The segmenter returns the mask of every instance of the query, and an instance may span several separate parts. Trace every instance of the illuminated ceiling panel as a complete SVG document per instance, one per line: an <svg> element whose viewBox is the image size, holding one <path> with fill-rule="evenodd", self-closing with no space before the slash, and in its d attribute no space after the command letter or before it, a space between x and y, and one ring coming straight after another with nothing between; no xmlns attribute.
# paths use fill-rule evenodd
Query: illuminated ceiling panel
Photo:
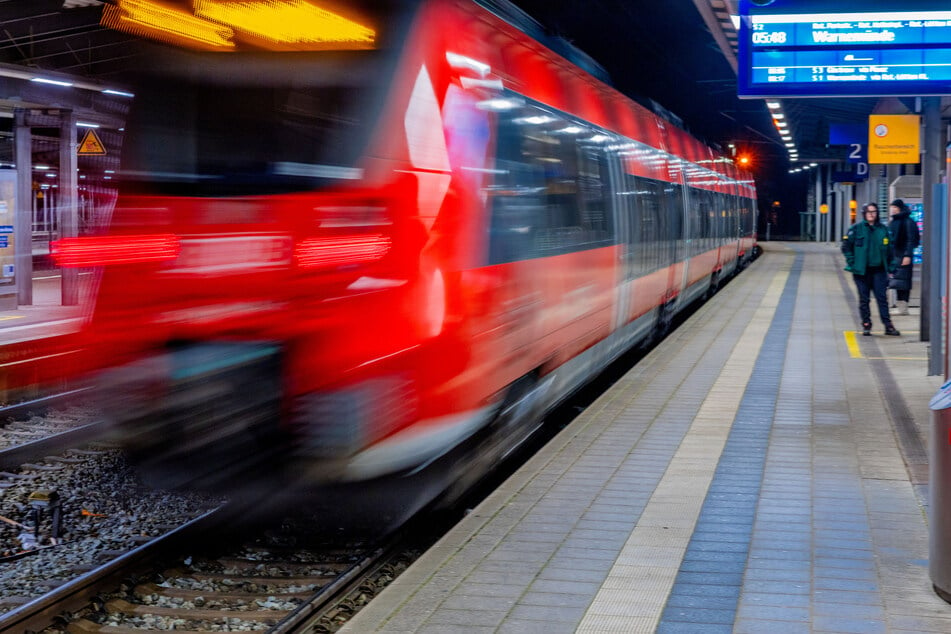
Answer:
<svg viewBox="0 0 951 634"><path fill-rule="evenodd" d="M350 48L354 49L373 48L375 35L373 30L303 0L280 0L268 2L197 0L195 4L195 15L234 28L241 38L255 45L275 50L309 50Z"/></svg>
<svg viewBox="0 0 951 634"><path fill-rule="evenodd" d="M375 31L333 12L321 8L305 0L195 0L192 11L172 7L150 0L118 0L117 4L105 6L101 22L103 26L138 36L201 50L218 51L234 51L241 46L276 51L298 51L372 49L375 43Z"/></svg>
<svg viewBox="0 0 951 634"><path fill-rule="evenodd" d="M142 37L203 50L222 51L235 49L235 44L232 40L234 33L230 28L198 18L190 13L153 2L149 0L119 0L118 4L105 6L101 21L103 26Z"/></svg>

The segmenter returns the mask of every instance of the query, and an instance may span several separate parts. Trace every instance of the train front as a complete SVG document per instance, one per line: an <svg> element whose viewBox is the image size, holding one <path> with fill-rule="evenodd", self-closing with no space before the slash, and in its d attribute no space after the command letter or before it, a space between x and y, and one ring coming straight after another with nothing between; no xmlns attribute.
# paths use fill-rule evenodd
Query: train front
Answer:
<svg viewBox="0 0 951 634"><path fill-rule="evenodd" d="M104 234L62 240L55 245L56 258L64 266L92 268L101 275L85 342L98 366L105 413L114 421L123 446L155 485L236 488L268 478L285 485L303 468L312 482L342 478L340 460L407 423L416 413L405 353L419 348L422 325L411 308L420 304L419 259L425 241L414 213L403 207L415 199L415 191L383 161L368 164L365 157L385 106L396 56L386 41L400 39L401 18L385 1L365 10L353 3L346 16L292 14L268 23L252 12L255 3L183 3L179 10L121 0L105 10L103 23L143 37L135 43L136 73L129 83L135 99L125 132L118 202ZM290 39L277 39L282 33L258 32L262 24L276 31L291 29ZM302 33L329 28L312 41L301 44ZM275 10L284 4L302 10L303 3L257 3Z"/></svg>

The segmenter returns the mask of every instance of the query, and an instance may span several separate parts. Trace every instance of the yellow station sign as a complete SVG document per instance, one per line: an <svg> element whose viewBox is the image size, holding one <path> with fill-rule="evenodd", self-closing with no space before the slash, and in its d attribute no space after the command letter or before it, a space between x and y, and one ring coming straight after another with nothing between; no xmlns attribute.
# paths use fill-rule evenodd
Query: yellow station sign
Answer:
<svg viewBox="0 0 951 634"><path fill-rule="evenodd" d="M868 149L868 163L873 164L916 164L920 162L920 148L919 143L920 131L920 115L869 115Z"/></svg>

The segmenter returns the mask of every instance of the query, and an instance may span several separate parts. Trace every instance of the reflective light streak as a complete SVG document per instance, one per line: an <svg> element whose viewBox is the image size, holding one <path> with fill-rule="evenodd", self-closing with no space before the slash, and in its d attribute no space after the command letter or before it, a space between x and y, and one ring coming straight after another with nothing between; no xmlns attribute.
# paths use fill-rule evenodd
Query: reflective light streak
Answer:
<svg viewBox="0 0 951 634"><path fill-rule="evenodd" d="M33 82L64 87L69 87L74 86L72 82L58 80L54 80L40 77L36 77L29 80Z"/></svg>
<svg viewBox="0 0 951 634"><path fill-rule="evenodd" d="M457 69L467 69L472 70L477 73L480 77L484 78L491 72L491 67L487 64L467 56L462 55L447 51L446 54L446 59L452 68Z"/></svg>
<svg viewBox="0 0 951 634"><path fill-rule="evenodd" d="M177 236L169 234L110 236L74 238L65 238L51 242L51 253L54 260L60 267L88 267L119 264L129 264L166 261L176 258L180 251L180 242Z"/></svg>
<svg viewBox="0 0 951 634"><path fill-rule="evenodd" d="M195 0L193 13L148 0L118 0L116 4L106 4L100 23L106 27L199 50L234 51L241 41L257 48L284 51L343 49L349 50L373 48L376 35L374 30L303 0ZM131 95L117 91L110 94Z"/></svg>
<svg viewBox="0 0 951 634"><path fill-rule="evenodd" d="M322 9L303 0L273 0L265 2L238 2L231 0L195 0L195 14L199 17L231 27L254 44L263 46L272 50L318 50L324 48L370 49L374 47L375 31L335 13Z"/></svg>
<svg viewBox="0 0 951 634"><path fill-rule="evenodd" d="M187 46L203 50L222 51L233 50L236 44L231 40L235 32L226 26L206 21L186 12L168 7L146 0L119 0L117 5L106 5L100 22L103 26L135 35Z"/></svg>
<svg viewBox="0 0 951 634"><path fill-rule="evenodd" d="M295 256L300 267L308 269L334 267L349 264L362 264L381 259L389 250L391 242L389 237L378 234L373 235L357 235L307 239L300 242L295 249Z"/></svg>

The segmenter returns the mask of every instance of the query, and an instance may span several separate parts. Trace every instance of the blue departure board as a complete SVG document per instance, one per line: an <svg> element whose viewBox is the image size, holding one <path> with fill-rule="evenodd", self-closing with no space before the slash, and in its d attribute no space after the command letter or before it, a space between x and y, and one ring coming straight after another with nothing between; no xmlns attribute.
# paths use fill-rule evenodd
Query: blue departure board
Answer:
<svg viewBox="0 0 951 634"><path fill-rule="evenodd" d="M951 2L938 2L866 0L860 3L825 0L740 0L739 80L738 91L741 97L780 97L894 95L951 95Z"/></svg>

